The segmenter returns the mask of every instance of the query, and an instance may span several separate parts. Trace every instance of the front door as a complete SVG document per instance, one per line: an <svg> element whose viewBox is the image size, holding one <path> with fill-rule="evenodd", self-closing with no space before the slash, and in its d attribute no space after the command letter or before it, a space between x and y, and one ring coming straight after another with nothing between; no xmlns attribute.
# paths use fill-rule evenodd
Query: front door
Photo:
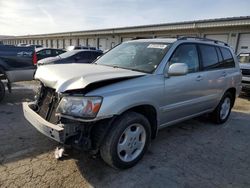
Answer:
<svg viewBox="0 0 250 188"><path fill-rule="evenodd" d="M183 119L202 112L206 110L206 103L205 99L206 93L206 87L205 85L206 79L203 74L200 70L200 65L197 47L195 44L182 44L177 47L171 58L170 57L169 65L176 63L183 63L187 64L188 68L188 74L180 76L171 76L165 78L165 85L164 104L161 109L163 115L161 124L163 125Z"/></svg>

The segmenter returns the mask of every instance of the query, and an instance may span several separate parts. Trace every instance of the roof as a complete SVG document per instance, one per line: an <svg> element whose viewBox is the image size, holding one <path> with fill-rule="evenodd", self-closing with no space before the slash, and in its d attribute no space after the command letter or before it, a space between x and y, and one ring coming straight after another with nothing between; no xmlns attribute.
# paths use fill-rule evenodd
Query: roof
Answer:
<svg viewBox="0 0 250 188"><path fill-rule="evenodd" d="M136 41L139 42L151 42L166 43L172 43L178 40L175 38L155 38L153 39L139 39L135 40L127 41L128 43Z"/></svg>
<svg viewBox="0 0 250 188"><path fill-rule="evenodd" d="M195 37L182 37L180 38L161 38L145 39L140 39L128 41L125 42L127 43L140 42L144 42L161 43L173 43L177 41L186 41L194 43L198 43L213 44L219 46L229 47L228 44L222 41L221 41L210 39Z"/></svg>
<svg viewBox="0 0 250 188"><path fill-rule="evenodd" d="M53 37L66 37L83 35L104 34L128 33L139 32L154 31L171 30L190 29L203 28L222 27L243 26L250 26L250 16L242 16L238 17L233 17L221 18L211 19L197 20L191 21L175 22L169 23L153 24L149 25L133 26L126 27L110 28L103 29L89 30L66 32L44 34L28 35L11 37L8 39L21 38L32 38Z"/></svg>

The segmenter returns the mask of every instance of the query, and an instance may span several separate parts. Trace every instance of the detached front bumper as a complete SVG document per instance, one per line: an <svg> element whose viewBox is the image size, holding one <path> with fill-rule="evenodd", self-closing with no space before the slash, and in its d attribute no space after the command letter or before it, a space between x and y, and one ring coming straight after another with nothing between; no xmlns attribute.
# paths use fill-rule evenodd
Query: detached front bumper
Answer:
<svg viewBox="0 0 250 188"><path fill-rule="evenodd" d="M35 112L31 107L33 103L32 102L28 103L29 102L24 102L23 105L23 110L25 118L28 120L31 125L35 127L38 131L54 140L58 142L63 143L65 142L64 130L63 125L59 124L56 125L49 122L44 119Z"/></svg>

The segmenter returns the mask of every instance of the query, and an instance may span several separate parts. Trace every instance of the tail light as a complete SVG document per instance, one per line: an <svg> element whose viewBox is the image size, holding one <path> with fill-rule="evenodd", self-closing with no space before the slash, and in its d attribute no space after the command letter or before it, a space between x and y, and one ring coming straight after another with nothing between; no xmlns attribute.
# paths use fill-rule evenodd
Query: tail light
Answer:
<svg viewBox="0 0 250 188"><path fill-rule="evenodd" d="M33 65L37 65L37 56L36 52L34 52L32 57Z"/></svg>

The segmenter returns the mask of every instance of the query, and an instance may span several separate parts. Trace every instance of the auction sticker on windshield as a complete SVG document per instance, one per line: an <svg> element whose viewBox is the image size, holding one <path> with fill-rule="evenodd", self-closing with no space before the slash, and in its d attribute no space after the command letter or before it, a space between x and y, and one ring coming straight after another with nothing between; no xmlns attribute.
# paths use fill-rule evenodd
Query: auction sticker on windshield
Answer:
<svg viewBox="0 0 250 188"><path fill-rule="evenodd" d="M164 44L149 44L147 48L151 48L164 49L168 46Z"/></svg>

